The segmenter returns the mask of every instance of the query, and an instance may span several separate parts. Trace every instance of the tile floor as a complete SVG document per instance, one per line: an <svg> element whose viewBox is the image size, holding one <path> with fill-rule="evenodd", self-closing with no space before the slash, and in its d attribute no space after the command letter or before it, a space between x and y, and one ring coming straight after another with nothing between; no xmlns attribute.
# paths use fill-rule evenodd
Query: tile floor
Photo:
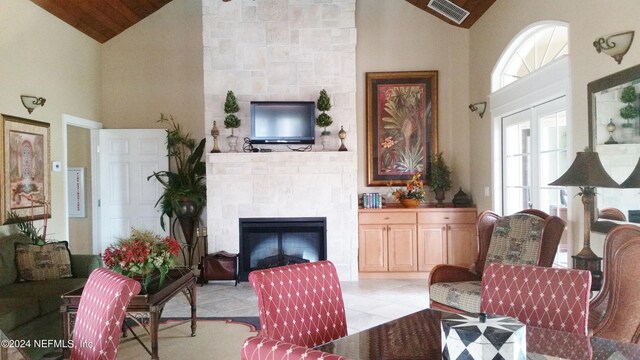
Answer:
<svg viewBox="0 0 640 360"><path fill-rule="evenodd" d="M363 279L359 281L342 282L342 287L349 334L357 332L428 307L427 279L418 280L384 279ZM211 282L205 285L197 287L197 317L221 317L258 316L257 300L252 288L248 282L241 282L236 288L232 282ZM186 298L182 296L177 296L166 305L162 317L186 317L190 315Z"/></svg>

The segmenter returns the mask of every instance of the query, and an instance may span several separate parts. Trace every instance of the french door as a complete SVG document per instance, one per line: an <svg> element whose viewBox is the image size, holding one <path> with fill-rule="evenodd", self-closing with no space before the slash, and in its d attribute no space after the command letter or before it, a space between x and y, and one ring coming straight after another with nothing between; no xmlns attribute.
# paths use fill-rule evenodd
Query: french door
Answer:
<svg viewBox="0 0 640 360"><path fill-rule="evenodd" d="M558 178L567 168L567 131L566 100L564 96L504 117L502 119L502 184L503 214L511 214L524 209L533 208L539 209L551 214L558 214L558 209L567 208L566 190L561 187L547 185Z"/></svg>

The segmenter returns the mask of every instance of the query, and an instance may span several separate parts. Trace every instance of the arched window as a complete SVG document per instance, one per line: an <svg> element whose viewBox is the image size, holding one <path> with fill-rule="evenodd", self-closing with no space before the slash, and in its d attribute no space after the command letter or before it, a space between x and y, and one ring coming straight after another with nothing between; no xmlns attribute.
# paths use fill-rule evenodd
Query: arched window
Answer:
<svg viewBox="0 0 640 360"><path fill-rule="evenodd" d="M568 25L563 23L548 21L533 24L521 31L506 48L497 63L492 74L492 93L490 97L490 112L493 119L493 149L494 209L501 209L503 214L509 214L528 208L535 208L567 219L567 196L564 188L548 185L565 171L568 165L567 150L570 146L570 120L566 108L566 96L569 92ZM563 259L562 263L566 263L566 251ZM565 239L561 246L567 247Z"/></svg>
<svg viewBox="0 0 640 360"><path fill-rule="evenodd" d="M533 25L519 34L511 43L501 57L494 71L492 81L492 92L504 87L559 58L568 54L568 30L567 26L559 23L553 23L545 22Z"/></svg>

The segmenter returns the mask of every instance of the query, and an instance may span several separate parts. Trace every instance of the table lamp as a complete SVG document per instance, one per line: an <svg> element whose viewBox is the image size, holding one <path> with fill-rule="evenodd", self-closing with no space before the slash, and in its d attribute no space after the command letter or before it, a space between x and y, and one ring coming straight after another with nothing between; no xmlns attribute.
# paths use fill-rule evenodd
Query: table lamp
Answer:
<svg viewBox="0 0 640 360"><path fill-rule="evenodd" d="M594 285L599 284L599 280L601 276L601 258L596 255L590 247L591 217L594 202L595 192L595 188L600 187L618 188L619 186L608 174L603 167L601 163L597 152L587 149L583 152L578 152L574 161L566 172L559 178L548 185L561 186L578 186L581 191L582 202L584 206L584 240L582 250L572 257L574 260L573 267L577 269L591 270L594 280Z"/></svg>

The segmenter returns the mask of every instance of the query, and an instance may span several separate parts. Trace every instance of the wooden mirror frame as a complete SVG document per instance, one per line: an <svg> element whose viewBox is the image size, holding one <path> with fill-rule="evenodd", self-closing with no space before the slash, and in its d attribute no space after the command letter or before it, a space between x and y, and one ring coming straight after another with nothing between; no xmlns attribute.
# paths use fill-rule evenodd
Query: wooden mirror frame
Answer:
<svg viewBox="0 0 640 360"><path fill-rule="evenodd" d="M590 82L587 86L588 100L588 115L589 149L596 151L597 127L595 95L602 91L640 78L640 64L629 68ZM599 220L596 215L596 206L594 206L592 216L592 226L591 228L593 232L606 233L612 228L618 225L618 223L605 220Z"/></svg>

